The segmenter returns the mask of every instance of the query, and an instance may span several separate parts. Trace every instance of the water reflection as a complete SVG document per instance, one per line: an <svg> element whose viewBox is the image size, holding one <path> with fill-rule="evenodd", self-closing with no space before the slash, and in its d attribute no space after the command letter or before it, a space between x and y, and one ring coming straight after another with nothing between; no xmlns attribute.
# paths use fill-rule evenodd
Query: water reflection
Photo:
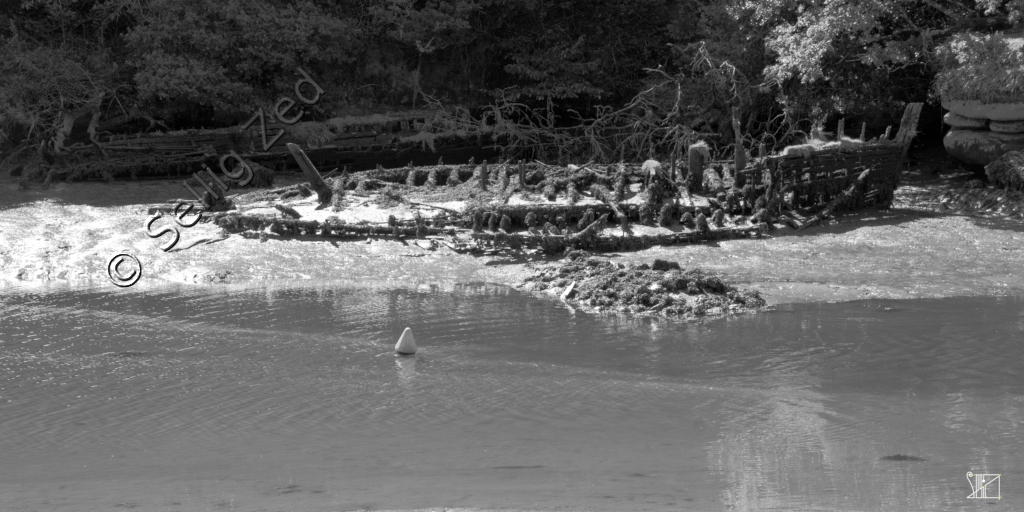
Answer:
<svg viewBox="0 0 1024 512"><path fill-rule="evenodd" d="M417 361L415 357L411 356L399 356L395 359L398 370L398 375L402 384L408 386L416 376L416 365Z"/></svg>

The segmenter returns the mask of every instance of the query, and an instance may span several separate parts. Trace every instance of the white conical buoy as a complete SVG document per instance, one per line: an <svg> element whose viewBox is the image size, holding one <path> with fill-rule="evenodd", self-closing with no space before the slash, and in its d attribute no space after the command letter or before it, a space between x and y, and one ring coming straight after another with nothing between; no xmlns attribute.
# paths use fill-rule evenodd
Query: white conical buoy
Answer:
<svg viewBox="0 0 1024 512"><path fill-rule="evenodd" d="M406 328L395 346L395 351L400 354L414 354L417 350L413 334L410 328Z"/></svg>

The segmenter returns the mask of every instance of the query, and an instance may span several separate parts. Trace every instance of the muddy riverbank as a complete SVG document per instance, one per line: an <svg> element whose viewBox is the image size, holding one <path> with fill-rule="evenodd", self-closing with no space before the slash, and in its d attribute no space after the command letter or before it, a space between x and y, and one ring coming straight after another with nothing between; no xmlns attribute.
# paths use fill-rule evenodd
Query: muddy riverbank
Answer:
<svg viewBox="0 0 1024 512"><path fill-rule="evenodd" d="M415 240L380 240L350 241L244 238L207 222L180 229L181 241L168 253L160 249L165 240L147 237L144 225L152 208L186 196L179 182L58 183L47 189L18 190L16 178L3 177L0 183L0 283L5 287L72 287L112 286L106 273L110 258L121 252L133 254L143 266L143 277L135 286L158 286L168 283L193 283L197 285L241 284L304 280L363 280L415 282L486 282L515 285L534 274L533 264L553 261L540 254L469 255L456 253L441 245L417 244ZM865 298L913 298L1024 294L1024 222L993 213L966 215L939 203L943 193L960 190L971 177L950 167L940 158L913 165L905 174L891 211L866 210L838 216L832 221L800 232L781 226L759 239L734 239L599 255L617 263L649 263L661 259L719 274L732 283L759 290L769 303L851 300ZM280 177L275 186L299 182L299 175Z"/></svg>

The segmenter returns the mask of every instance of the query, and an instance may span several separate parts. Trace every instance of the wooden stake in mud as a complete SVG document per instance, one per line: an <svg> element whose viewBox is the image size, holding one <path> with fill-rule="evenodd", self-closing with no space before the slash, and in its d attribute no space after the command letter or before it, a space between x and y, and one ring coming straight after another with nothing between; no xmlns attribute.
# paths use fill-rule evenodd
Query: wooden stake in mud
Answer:
<svg viewBox="0 0 1024 512"><path fill-rule="evenodd" d="M746 167L746 155L743 147L739 116L738 107L733 107L732 112L732 122L735 138L735 171L738 172L742 170Z"/></svg>
<svg viewBox="0 0 1024 512"><path fill-rule="evenodd" d="M841 141L845 134L845 119L840 119L837 126L836 137L836 141Z"/></svg>
<svg viewBox="0 0 1024 512"><path fill-rule="evenodd" d="M525 163L521 158L518 162L518 168L519 182L520 186L525 188L526 183L525 180Z"/></svg>
<svg viewBox="0 0 1024 512"><path fill-rule="evenodd" d="M694 181L694 185L698 190L702 187L703 181L704 166L705 164L702 148L696 144L689 146L688 153L688 163L690 175Z"/></svg>
<svg viewBox="0 0 1024 512"><path fill-rule="evenodd" d="M286 145L293 157L298 163L310 185L317 194L319 203L323 204L330 203L332 196L332 190L323 179L311 161L299 146L293 143L287 143Z"/></svg>
<svg viewBox="0 0 1024 512"><path fill-rule="evenodd" d="M917 133L916 128L922 105L921 103L912 103L907 105L902 119L900 123L899 130L894 140L898 143L908 143Z"/></svg>
<svg viewBox="0 0 1024 512"><path fill-rule="evenodd" d="M916 127L918 122L923 103L912 103L907 105L903 117L901 121L899 130L895 138L896 143L902 145L903 148L896 167L897 171L901 169L909 148L911 142L917 133Z"/></svg>
<svg viewBox="0 0 1024 512"><path fill-rule="evenodd" d="M862 124L860 136L860 141L862 142L866 142L866 123L862 121Z"/></svg>
<svg viewBox="0 0 1024 512"><path fill-rule="evenodd" d="M481 166L480 179L481 190L486 191L488 184L488 167L486 159Z"/></svg>

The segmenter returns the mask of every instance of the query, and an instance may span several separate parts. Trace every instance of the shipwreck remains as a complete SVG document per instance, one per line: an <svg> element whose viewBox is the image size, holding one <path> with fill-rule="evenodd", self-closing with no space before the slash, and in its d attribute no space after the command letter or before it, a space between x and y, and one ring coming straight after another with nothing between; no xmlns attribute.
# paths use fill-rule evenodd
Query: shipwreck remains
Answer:
<svg viewBox="0 0 1024 512"><path fill-rule="evenodd" d="M899 184L902 166L911 142L915 135L922 104L914 103L906 107L898 133L893 139L889 139L889 128L881 138L869 140L844 138L844 126L841 119L837 131L837 142L824 144L812 152L770 156L755 160L738 173L740 182L754 182L756 187L775 184L780 192L793 194L793 206L812 206L829 202L832 198L852 185L857 185L857 189L845 194L848 201L841 206L845 209L854 209L871 205L886 207L891 205L894 190ZM868 175L860 177L866 171Z"/></svg>
<svg viewBox="0 0 1024 512"><path fill-rule="evenodd" d="M323 178L298 146L290 145L311 184L251 194L255 201L311 196L316 190L321 210L330 199L324 196L335 190L339 199L330 202L335 213L344 210L339 198L365 198L386 208L403 207L405 213L391 214L387 223L345 222L336 215L306 218L274 211L259 213L232 211L212 213L208 218L231 232L269 231L279 236L309 236L348 239L375 237L410 237L430 239L433 247L443 244L457 251L480 252L535 248L548 253L579 249L602 251L636 250L658 245L697 243L724 238L759 237L780 222L800 231L835 213L871 206L885 208L890 207L922 104L908 105L898 133L890 139L889 132L873 140L845 138L841 121L835 142L818 141L781 154L738 160L739 170L733 162L708 161L706 149L698 143L690 149L689 166L677 170L675 158L667 170L658 162L558 167L538 162L507 162L419 167L384 168ZM236 197L243 207L245 195Z"/></svg>
<svg viewBox="0 0 1024 512"><path fill-rule="evenodd" d="M325 168L348 168L353 171L371 169L378 166L397 167L410 162L420 165L436 162L439 156L455 162L471 158L494 158L498 153L487 136L460 137L455 135L441 136L423 129L439 112L428 110L398 112L339 117L321 122L305 122L289 125L276 121L254 123L246 129L238 127L145 134L100 135L95 142L80 140L69 146L72 156L68 164L47 169L49 180L54 180L168 178L185 178L207 166L216 170L219 155L235 152L251 163L255 163L277 172L302 170L286 148L289 143L302 146L312 164Z"/></svg>

